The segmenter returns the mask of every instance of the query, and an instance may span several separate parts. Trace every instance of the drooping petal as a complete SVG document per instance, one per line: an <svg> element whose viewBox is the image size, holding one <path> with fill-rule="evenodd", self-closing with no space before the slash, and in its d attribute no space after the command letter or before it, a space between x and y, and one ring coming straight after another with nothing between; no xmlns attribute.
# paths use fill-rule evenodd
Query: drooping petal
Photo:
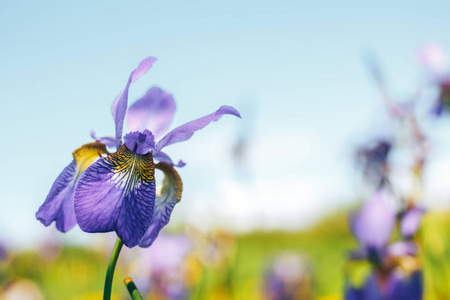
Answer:
<svg viewBox="0 0 450 300"><path fill-rule="evenodd" d="M68 231L76 225L76 222L73 210L67 210L65 203L73 204L73 197L75 185L76 171L76 161L72 159L72 162L66 167L64 169L56 179L52 186L50 191L45 201L36 213L36 217L43 225L48 226L54 221L56 221L56 227L59 231L64 232Z"/></svg>
<svg viewBox="0 0 450 300"><path fill-rule="evenodd" d="M381 294L380 290L377 283L376 277L372 274L367 280L361 287L355 287L349 284L347 284L345 291L345 300L383 300L385 299Z"/></svg>
<svg viewBox="0 0 450 300"><path fill-rule="evenodd" d="M144 96L135 102L128 108L127 117L127 126L129 131L143 131L147 129L151 131L157 139L167 131L173 119L176 107L174 97L170 94L157 87L151 87Z"/></svg>
<svg viewBox="0 0 450 300"><path fill-rule="evenodd" d="M350 226L354 235L363 246L370 248L381 249L388 243L395 225L396 216L394 211L388 204L382 191L379 191L367 201L363 205L359 212L350 217Z"/></svg>
<svg viewBox="0 0 450 300"><path fill-rule="evenodd" d="M406 212L401 219L400 224L400 230L401 234L404 238L409 239L413 237L413 236L419 228L421 223L422 218L425 212L424 208L418 206L414 206L406 211Z"/></svg>
<svg viewBox="0 0 450 300"><path fill-rule="evenodd" d="M128 103L128 93L130 85L149 70L152 66L152 65L157 59L153 57L148 57L141 61L139 65L130 75L127 83L124 89L115 99L112 104L111 109L116 128L115 131L116 145L117 149L120 148L122 141L121 142L123 128L123 124L127 109Z"/></svg>
<svg viewBox="0 0 450 300"><path fill-rule="evenodd" d="M215 112L195 120L189 122L174 129L164 136L156 145L155 149L154 154L156 154L163 148L172 144L184 141L188 139L193 135L195 131L202 129L208 125L213 121L218 121L223 115L228 114L236 116L240 118L241 117L238 111L234 108L230 106L222 106Z"/></svg>
<svg viewBox="0 0 450 300"><path fill-rule="evenodd" d="M77 221L81 229L86 232L101 232L116 231L121 240L130 248L136 246L142 238L152 219L155 202L155 190L154 165L151 153L140 155L135 153L123 145L118 151L92 164L84 173L80 179L75 190L74 208Z"/></svg>
<svg viewBox="0 0 450 300"><path fill-rule="evenodd" d="M423 296L423 275L421 271L415 271L408 276L399 272L393 271L388 280L388 292L387 299L404 300L422 300Z"/></svg>
<svg viewBox="0 0 450 300"><path fill-rule="evenodd" d="M91 163L102 154L107 153L105 145L97 142L84 145L72 153L74 158L70 164L62 171L53 184L49 193L45 201L36 214L36 218L46 226L49 226L54 220L56 223L56 227L59 231L64 232L68 231L76 225L76 223L73 206L74 190L80 176Z"/></svg>
<svg viewBox="0 0 450 300"><path fill-rule="evenodd" d="M183 167L187 164L180 160L179 160L177 164L173 163L173 162L169 156L165 153L161 151L154 155L154 159L159 161L160 162L164 162L169 164L173 166L179 167Z"/></svg>
<svg viewBox="0 0 450 300"><path fill-rule="evenodd" d="M116 146L116 142L114 137L110 136L102 137L98 138L95 134L95 132L91 131L90 134L92 138L96 141L106 145L107 147L112 148Z"/></svg>
<svg viewBox="0 0 450 300"><path fill-rule="evenodd" d="M171 165L161 162L156 165L156 168L162 170L165 176L160 194L156 198L155 209L152 221L139 245L142 247L150 247L163 227L168 224L172 212L175 205L181 200L182 188L182 182L180 177L176 170Z"/></svg>

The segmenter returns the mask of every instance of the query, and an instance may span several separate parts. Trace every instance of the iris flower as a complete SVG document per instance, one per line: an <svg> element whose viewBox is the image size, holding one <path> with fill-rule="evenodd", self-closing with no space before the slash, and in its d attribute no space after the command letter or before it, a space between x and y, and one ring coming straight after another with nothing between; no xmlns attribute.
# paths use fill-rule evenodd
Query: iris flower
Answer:
<svg viewBox="0 0 450 300"><path fill-rule="evenodd" d="M96 138L96 142L84 145L73 153L73 160L56 179L45 201L35 215L46 227L55 221L57 229L64 232L69 230L78 224L83 231L92 233L115 231L124 244L130 248L135 246L148 247L152 244L162 227L167 224L175 204L181 200L182 182L174 166L182 167L184 162L174 164L168 155L161 151L167 146L188 140L194 133L227 114L240 117L239 111L230 106L222 106L217 111L173 129L156 142L169 128L175 111L175 103L172 95L156 87L150 88L147 93L128 108L128 92L131 84L148 71L157 59L149 57L140 62L139 66L131 73L124 89L115 99L112 104L112 113L115 124L115 137ZM160 169L165 176L160 194L156 193L154 168ZM128 133L123 136L123 128L125 117L127 117ZM106 145L116 147L117 151L111 154L106 150ZM159 161L156 165L153 160Z"/></svg>
<svg viewBox="0 0 450 300"><path fill-rule="evenodd" d="M362 164L364 174L368 179L373 181L377 184L382 185L387 182L388 164L388 157L392 147L392 143L386 139L381 139L368 145L360 148L357 152L357 158L358 162Z"/></svg>
<svg viewBox="0 0 450 300"><path fill-rule="evenodd" d="M370 275L361 286L357 287L347 284L345 294L345 300L408 300L421 299L423 291L422 274L418 263L412 271L406 272L402 269L402 261L406 258L406 265L411 265L411 261L415 261L414 257L418 248L415 243L409 240L420 225L420 220L423 214L423 209L414 207L403 214L400 220L400 230L407 241L389 243L396 224L396 214L387 201L385 192L379 191L370 198L355 215L350 218L350 227L361 246L359 250L352 253L351 260L368 260L372 263L373 269Z"/></svg>
<svg viewBox="0 0 450 300"><path fill-rule="evenodd" d="M444 112L449 110L450 106L450 69L448 65L446 54L440 45L433 43L429 43L420 49L417 53L417 58L422 65L431 76L433 83L437 85L439 92L439 94L432 109L432 113L437 117L441 116Z"/></svg>
<svg viewBox="0 0 450 300"><path fill-rule="evenodd" d="M304 259L296 254L292 253L284 253L277 256L272 263L272 264L265 275L265 291L267 299L274 300L306 299L311 299L312 290L311 281L311 273Z"/></svg>

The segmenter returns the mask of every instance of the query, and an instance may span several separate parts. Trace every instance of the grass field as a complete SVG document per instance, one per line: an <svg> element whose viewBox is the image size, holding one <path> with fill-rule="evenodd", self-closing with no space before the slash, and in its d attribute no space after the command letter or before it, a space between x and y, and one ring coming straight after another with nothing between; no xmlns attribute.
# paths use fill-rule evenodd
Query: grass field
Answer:
<svg viewBox="0 0 450 300"><path fill-rule="evenodd" d="M193 254L188 260L190 268L186 278L190 292L190 299L264 299L264 275L272 259L281 253L296 253L305 261L310 278L309 284L313 299L341 299L346 267L346 256L348 251L358 246L349 232L345 213L337 213L326 218L306 231L296 232L254 232L229 238L228 246L218 245L226 249L223 260L215 264L200 264ZM0 263L0 290L2 294L14 284L21 284L30 290L37 289L44 299L101 299L104 276L109 254L94 249L78 247L63 247L59 250L43 249L9 254L9 258ZM417 240L421 246L421 255L424 268L425 288L425 300L450 299L450 223L448 213L429 213L424 220L422 230L418 233ZM131 259L121 256L116 272L113 295L115 299L129 299L125 288L121 282L130 272L127 265ZM131 257L134 250L125 249ZM155 294L147 299L158 299Z"/></svg>

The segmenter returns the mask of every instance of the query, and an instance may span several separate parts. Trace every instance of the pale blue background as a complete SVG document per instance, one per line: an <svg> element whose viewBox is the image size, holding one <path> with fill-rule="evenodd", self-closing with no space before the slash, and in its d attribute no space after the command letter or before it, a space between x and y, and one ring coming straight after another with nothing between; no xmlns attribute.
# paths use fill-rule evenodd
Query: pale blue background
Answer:
<svg viewBox="0 0 450 300"><path fill-rule="evenodd" d="M242 112L244 120L226 118L199 133L191 141L167 149L175 159L181 158L189 164L181 171L185 184L184 199L175 211L174 222L186 221L206 228L216 223L239 229L266 227L298 228L307 225L321 215L352 200L355 196L350 155L354 142L367 125L382 123L383 116L378 94L362 62L362 54L375 50L382 59L395 93L404 96L420 76L412 54L419 46L430 40L450 45L449 1L406 2L380 1L370 5L354 1L127 1L18 1L1 0L0 5L0 73L2 146L0 152L0 240L11 240L18 246L38 241L48 231L33 217L56 176L71 160L71 152L89 140L89 130L95 130L100 136L114 133L109 104L125 84L130 71L147 55L159 58L152 70L132 87L130 99L137 99L150 85L157 85L174 94L178 107L174 124L180 124L213 111L223 104L235 105ZM237 173L229 155L238 136L247 132L240 127L250 127L251 143L246 167ZM90 239L77 228L66 236Z"/></svg>

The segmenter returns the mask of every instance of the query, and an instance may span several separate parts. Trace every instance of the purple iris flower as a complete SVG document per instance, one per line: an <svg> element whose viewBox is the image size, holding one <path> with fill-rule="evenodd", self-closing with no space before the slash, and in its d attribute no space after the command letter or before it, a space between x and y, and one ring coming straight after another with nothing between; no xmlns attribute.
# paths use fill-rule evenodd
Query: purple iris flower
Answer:
<svg viewBox="0 0 450 300"><path fill-rule="evenodd" d="M418 251L415 242L407 241L389 243L393 231L396 224L396 214L387 201L387 194L383 191L377 191L361 208L357 213L350 218L350 226L354 235L361 245L360 249L352 253L351 260L370 260L373 268L371 273L362 286L358 287L347 284L345 291L345 300L420 300L423 293L422 272L418 269L409 274L405 274L397 266L398 259L404 257L414 257ZM400 231L404 237L411 237L419 226L424 210L418 207L412 207L403 216L400 222Z"/></svg>
<svg viewBox="0 0 450 300"><path fill-rule="evenodd" d="M144 96L128 108L128 92L131 84L148 71L157 59L148 56L130 75L124 90L117 96L112 105L112 113L115 124L115 137L95 138L96 142L84 146L74 152L74 160L57 178L46 200L37 213L37 217L46 227L55 220L58 229L63 232L69 230L77 223L84 232L104 232L115 231L125 245L131 248L137 245L148 247L152 244L162 227L168 223L175 204L180 201L182 189L181 179L173 166L184 166L182 161L175 165L170 158L162 149L172 144L188 140L195 132L220 119L222 115L229 114L240 117L239 111L230 106L222 106L217 111L173 129L156 142L169 128L175 109L175 103L172 95L156 87L151 87ZM156 194L154 171L156 167L164 173L165 177L160 194ZM117 151L111 154L107 153L105 145L112 146L113 139ZM122 138L124 120L126 116L129 132ZM86 156L75 154L81 150L90 154ZM155 166L154 159L160 161ZM108 154L105 158L101 154Z"/></svg>

